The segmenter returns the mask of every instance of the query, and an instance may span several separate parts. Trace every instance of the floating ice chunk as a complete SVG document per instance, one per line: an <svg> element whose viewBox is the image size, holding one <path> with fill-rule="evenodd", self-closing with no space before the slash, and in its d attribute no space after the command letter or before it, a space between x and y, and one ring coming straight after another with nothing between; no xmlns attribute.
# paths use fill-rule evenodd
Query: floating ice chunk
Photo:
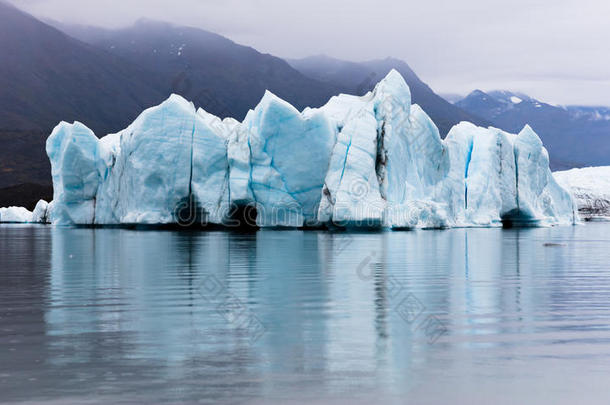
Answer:
<svg viewBox="0 0 610 405"><path fill-rule="evenodd" d="M13 207L0 208L0 223L25 223L32 222L32 212L23 207L19 207L11 206Z"/></svg>
<svg viewBox="0 0 610 405"><path fill-rule="evenodd" d="M16 206L5 208L0 208L0 223L47 223L47 213L48 203L41 199L36 205L34 211L32 212L23 207L16 207Z"/></svg>
<svg viewBox="0 0 610 405"><path fill-rule="evenodd" d="M92 224L94 220L97 190L101 180L98 169L99 151L99 140L92 131L84 125L78 122L71 124L62 121L53 131L46 143L46 150L51 163L54 192L54 197L50 209L50 218L52 223L61 225L76 224Z"/></svg>
<svg viewBox="0 0 610 405"><path fill-rule="evenodd" d="M475 225L501 225L502 218L508 213L518 209L516 177L514 150L514 136L497 129L472 128L472 143L466 175L466 181L465 196L466 222Z"/></svg>
<svg viewBox="0 0 610 405"><path fill-rule="evenodd" d="M32 217L31 221L35 223L47 223L48 221L48 217L47 213L48 207L49 204L45 201L43 200L39 200L36 205L33 212L32 213Z"/></svg>
<svg viewBox="0 0 610 405"><path fill-rule="evenodd" d="M538 222L544 225L560 223L577 222L576 205L570 193L557 184L549 169L549 158L548 153L537 134L527 124L518 135L515 141L515 159L517 167L517 198L519 219L535 223Z"/></svg>
<svg viewBox="0 0 610 405"><path fill-rule="evenodd" d="M598 167L577 168L565 171L555 172L552 174L558 183L566 189L572 192L576 201L580 215L586 219L603 219L610 220L610 166Z"/></svg>

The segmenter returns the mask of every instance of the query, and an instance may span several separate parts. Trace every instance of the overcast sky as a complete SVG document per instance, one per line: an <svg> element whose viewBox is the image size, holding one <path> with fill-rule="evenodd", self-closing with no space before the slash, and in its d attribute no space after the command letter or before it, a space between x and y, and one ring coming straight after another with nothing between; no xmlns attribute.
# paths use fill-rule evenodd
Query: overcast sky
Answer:
<svg viewBox="0 0 610 405"><path fill-rule="evenodd" d="M65 22L117 27L128 25L139 18L144 17L208 29L264 52L283 57L302 57L320 53L355 61L392 56L405 60L436 92L465 94L476 88L485 90L500 89L518 90L551 103L610 105L610 2L606 0L426 0L422 1L396 0L252 0L248 1L228 0L10 0L15 4L39 17L46 17Z"/></svg>

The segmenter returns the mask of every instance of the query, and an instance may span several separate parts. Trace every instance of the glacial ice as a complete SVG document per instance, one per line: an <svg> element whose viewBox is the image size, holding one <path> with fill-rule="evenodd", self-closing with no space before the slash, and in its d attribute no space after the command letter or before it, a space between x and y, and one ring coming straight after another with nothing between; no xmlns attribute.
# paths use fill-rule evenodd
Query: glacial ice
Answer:
<svg viewBox="0 0 610 405"><path fill-rule="evenodd" d="M74 224L92 224L95 216L95 207L98 189L102 182L98 166L101 164L100 153L100 142L91 130L84 125L78 122L71 124L62 121L52 132L46 143L46 150L51 163L53 187L53 200L50 205L49 212L52 223L65 225Z"/></svg>
<svg viewBox="0 0 610 405"><path fill-rule="evenodd" d="M25 223L32 222L32 212L23 207L10 206L12 207L0 208L0 223Z"/></svg>
<svg viewBox="0 0 610 405"><path fill-rule="evenodd" d="M269 91L241 123L231 118L222 120L174 94L159 106L147 109L126 129L99 139L81 123L59 123L47 141L47 150L52 166L54 198L47 211L53 224L149 224L194 223L235 225L235 212L251 206L256 225L266 227L294 227L329 225L350 227L427 228L466 226L499 226L507 222L535 225L571 224L578 220L572 195L555 181L548 167L548 155L537 135L527 125L517 136L494 128L481 128L465 122L456 125L443 141L431 118L417 105L412 105L409 88L399 72L391 71L372 91L362 97L343 95L332 97L325 106L300 112Z"/></svg>
<svg viewBox="0 0 610 405"><path fill-rule="evenodd" d="M225 161L224 140L203 119L192 104L178 96L172 96L162 104L144 111L129 127L117 134L110 135L111 139L105 140L104 161L100 175L102 180L98 189L95 220L95 224L165 224L175 222L180 207L188 208L192 202L186 197L197 196L201 187L208 187L208 196L218 191L218 170L225 174L225 164L213 162L219 158L219 144L222 150L220 155ZM208 152L208 159L199 159L202 147ZM213 203L208 197L200 201L205 205ZM217 201L222 197L216 195Z"/></svg>
<svg viewBox="0 0 610 405"><path fill-rule="evenodd" d="M36 223L48 223L48 208L49 204L44 200L39 200L36 205L32 213L32 217L31 222Z"/></svg>
<svg viewBox="0 0 610 405"><path fill-rule="evenodd" d="M255 109L249 112L229 144L231 163L230 172L232 201L236 204L255 204L258 212L256 220L259 226L301 226L315 223L320 196L335 139L335 130L323 112L310 110L301 114L291 105L267 91Z"/></svg>
<svg viewBox="0 0 610 405"><path fill-rule="evenodd" d="M0 223L47 223L47 211L48 203L41 199L36 205L34 211L32 212L23 207L18 207L14 206L5 208L0 208Z"/></svg>
<svg viewBox="0 0 610 405"><path fill-rule="evenodd" d="M580 215L587 220L610 220L610 166L596 167L577 168L565 171L555 172L553 174L558 183L566 189L572 192L576 201Z"/></svg>

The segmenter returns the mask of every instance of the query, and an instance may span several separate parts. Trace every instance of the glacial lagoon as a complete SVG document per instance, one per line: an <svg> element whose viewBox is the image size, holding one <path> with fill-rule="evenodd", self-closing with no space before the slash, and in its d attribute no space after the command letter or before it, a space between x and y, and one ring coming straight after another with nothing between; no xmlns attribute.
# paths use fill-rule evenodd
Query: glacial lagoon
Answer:
<svg viewBox="0 0 610 405"><path fill-rule="evenodd" d="M247 233L220 231L97 229L17 225L0 225L0 403L183 403L326 404L330 403L573 404L586 396L588 403L607 403L610 377L610 223L590 223L585 225L545 228L420 230L349 233L320 231L269 230Z"/></svg>

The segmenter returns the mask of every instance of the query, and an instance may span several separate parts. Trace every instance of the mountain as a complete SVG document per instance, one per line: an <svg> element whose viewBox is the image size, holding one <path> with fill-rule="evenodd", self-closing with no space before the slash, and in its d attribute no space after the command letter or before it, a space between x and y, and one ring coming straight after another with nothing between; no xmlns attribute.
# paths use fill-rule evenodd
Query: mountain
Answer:
<svg viewBox="0 0 610 405"><path fill-rule="evenodd" d="M37 202L31 197L42 188L47 198L51 180L50 166L45 153L45 142L53 127L62 120L84 122L100 136L126 127L143 109L160 103L173 92L178 92L217 115L243 117L260 99L267 87L301 108L307 105L321 105L340 90L306 77L280 59L234 43L226 38L201 30L174 27L168 24L143 21L128 29L112 31L87 27L80 30L86 41L82 41L0 0L0 52L3 56L0 66L0 188L2 195L10 195L12 203L31 207Z"/></svg>
<svg viewBox="0 0 610 405"><path fill-rule="evenodd" d="M491 121L500 128L510 132L519 131L525 124L529 124L540 136L548 150L553 161L553 169L593 165L605 165L610 164L610 108L604 107L589 107L573 106L567 107L555 106L538 100L521 93L506 91L498 91L484 92L480 90L475 90L463 99L454 103L465 110L485 118Z"/></svg>
<svg viewBox="0 0 610 405"><path fill-rule="evenodd" d="M107 52L72 38L10 5L0 2L0 127L0 192L3 205L8 202L33 208L38 198L50 196L50 167L45 151L45 141L51 130L60 120L81 120L102 133L114 131L135 118L143 108L156 104L165 98L165 93L149 85L156 76Z"/></svg>
<svg viewBox="0 0 610 405"><path fill-rule="evenodd" d="M0 53L3 59L0 68L0 128L6 130L49 130L60 120L82 120L98 131L105 132L119 129L122 123L130 122L144 108L162 101L166 92L148 85L157 77L135 64L127 63L116 56L71 37L6 3L0 3Z"/></svg>
<svg viewBox="0 0 610 405"><path fill-rule="evenodd" d="M438 93L442 98L446 100L452 104L456 103L458 101L462 100L464 97L464 95L455 93Z"/></svg>
<svg viewBox="0 0 610 405"><path fill-rule="evenodd" d="M53 127L62 120L83 122L100 136L125 128L143 109L160 103L173 92L193 101L195 105L222 117L231 116L241 119L258 103L267 88L299 109L319 106L338 93L365 93L392 68L396 68L404 76L411 88L414 102L426 109L444 134L452 125L462 120L469 120L481 125L489 124L444 101L419 79L406 63L393 59L367 62L359 64L329 59L309 59L309 69L294 61L290 64L281 58L262 53L205 30L143 20L128 28L116 30L77 26L61 26L55 23L47 24L0 0L0 130L0 193L10 195L15 204L33 207L32 197L41 187L48 192L51 180L50 167L45 152L45 142ZM333 70L328 67L334 63L338 67Z"/></svg>
<svg viewBox="0 0 610 405"><path fill-rule="evenodd" d="M65 31L76 37L123 59L146 67L162 77L162 86L190 100L207 111L222 117L230 116L241 120L261 99L267 89L301 109L309 106L316 107L326 103L331 96L339 93L340 88L335 85L318 81L299 72L282 59L236 43L224 37L201 29L177 26L157 21L141 20L126 29L114 30L77 26L62 26Z"/></svg>
<svg viewBox="0 0 610 405"><path fill-rule="evenodd" d="M331 83L341 86L343 92L361 95L372 89L376 83L384 77L392 69L396 69L402 75L409 86L411 91L413 102L420 105L430 116L437 126L443 136L447 133L452 126L462 121L469 121L481 126L487 126L492 125L489 121L466 111L450 103L438 95L416 75L406 62L397 59L389 58L357 63L337 59L322 55L288 61L291 65L306 75L327 83Z"/></svg>
<svg viewBox="0 0 610 405"><path fill-rule="evenodd" d="M73 36L132 62L146 66L162 76L172 91L181 95L210 112L222 117L231 116L242 119L250 108L254 107L267 89L289 102L299 109L322 106L332 96L340 93L363 94L367 92L393 68L399 71L410 86L414 102L426 109L443 134L460 121L466 120L481 125L489 125L487 121L461 110L434 93L413 71L405 62L391 58L360 63L349 62L322 56L316 56L298 60L284 60L235 43L225 37L197 28L182 27L156 21L140 20L134 26L118 30L106 30L92 27L74 26L60 26L63 30Z"/></svg>

